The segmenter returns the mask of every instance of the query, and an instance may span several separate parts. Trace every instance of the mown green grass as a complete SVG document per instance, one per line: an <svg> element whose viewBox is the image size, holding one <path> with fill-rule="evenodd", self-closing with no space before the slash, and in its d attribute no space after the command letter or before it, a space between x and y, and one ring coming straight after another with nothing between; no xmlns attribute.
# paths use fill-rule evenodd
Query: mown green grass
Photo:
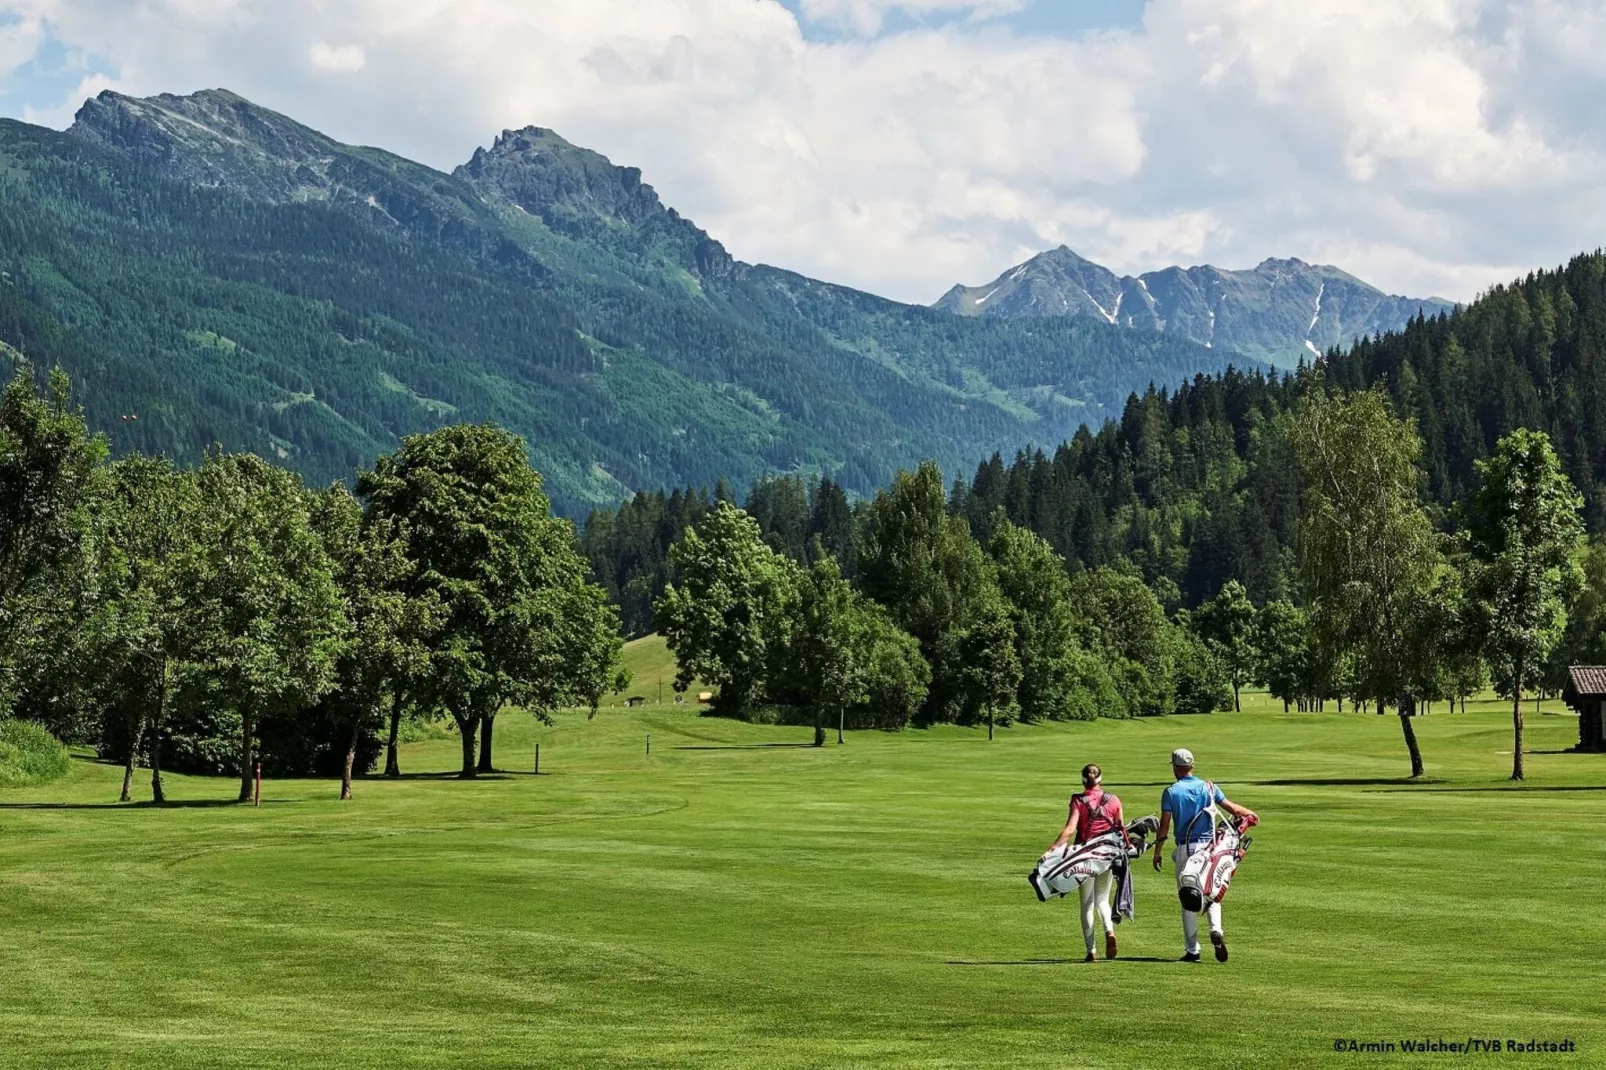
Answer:
<svg viewBox="0 0 1606 1070"><path fill-rule="evenodd" d="M362 780L344 805L329 781L267 782L261 809L231 806L232 781L170 777L171 809L114 806L119 770L80 759L63 782L0 794L0 1065L11 1067L949 1066L1310 1067L1414 1064L1418 1057L1334 1055L1334 1038L1573 1038L1580 1066L1606 1063L1602 817L1606 815L1606 757L1567 754L1577 722L1554 709L1530 720L1529 784L1509 785L1509 716L1493 701L1466 715L1433 714L1418 723L1431 781L1409 785L1395 717L1280 714L1258 699L1241 715L1003 729L994 743L967 729L851 734L847 746L797 747L809 730L732 724L671 707L565 716L551 729L509 711L497 723L500 776L466 784L438 776L459 761L455 741L420 742L403 751L404 781ZM1153 810L1177 744L1265 820L1226 906L1232 962L1183 965L1171 874L1139 870L1137 921L1120 929L1125 959L1086 967L1072 904L1035 902L1023 874L1058 830L1075 768L1096 759L1132 815ZM525 775L538 738L544 776Z"/></svg>
<svg viewBox="0 0 1606 1070"><path fill-rule="evenodd" d="M647 699L651 704L673 706L674 694L673 686L678 668L673 654L662 636L654 634L626 642L621 663L629 671L631 680L625 690L604 697L599 705L604 708L623 707L630 697L637 696ZM686 705L695 706L697 693L704 688L701 682L694 682L683 697Z"/></svg>

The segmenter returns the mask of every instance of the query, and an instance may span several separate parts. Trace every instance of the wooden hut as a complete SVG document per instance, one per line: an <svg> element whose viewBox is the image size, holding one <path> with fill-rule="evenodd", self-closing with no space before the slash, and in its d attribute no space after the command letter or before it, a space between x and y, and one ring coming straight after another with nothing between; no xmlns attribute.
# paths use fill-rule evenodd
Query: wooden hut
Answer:
<svg viewBox="0 0 1606 1070"><path fill-rule="evenodd" d="M1606 752L1606 740L1603 736L1603 705L1606 701L1606 666L1569 666L1567 683L1563 693L1564 702L1579 714L1579 751L1592 752Z"/></svg>

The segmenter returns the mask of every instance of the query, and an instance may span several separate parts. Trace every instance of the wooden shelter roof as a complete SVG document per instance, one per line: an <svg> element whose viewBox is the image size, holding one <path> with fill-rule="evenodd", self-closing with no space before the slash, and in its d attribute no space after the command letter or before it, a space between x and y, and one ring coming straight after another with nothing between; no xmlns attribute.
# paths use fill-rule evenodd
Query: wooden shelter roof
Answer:
<svg viewBox="0 0 1606 1070"><path fill-rule="evenodd" d="M1565 692L1565 697L1606 697L1606 666L1568 666L1568 680Z"/></svg>

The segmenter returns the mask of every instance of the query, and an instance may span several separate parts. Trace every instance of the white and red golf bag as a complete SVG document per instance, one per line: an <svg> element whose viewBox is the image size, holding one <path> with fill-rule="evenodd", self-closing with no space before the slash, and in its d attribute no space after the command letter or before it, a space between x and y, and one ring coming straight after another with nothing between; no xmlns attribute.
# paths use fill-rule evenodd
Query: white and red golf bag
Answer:
<svg viewBox="0 0 1606 1070"><path fill-rule="evenodd" d="M1214 823L1213 834L1207 845L1189 856L1179 876L1178 893L1182 908L1191 912L1200 912L1221 901L1226 894L1233 876L1252 841L1245 833L1253 822L1225 820L1213 806L1208 811Z"/></svg>
<svg viewBox="0 0 1606 1070"><path fill-rule="evenodd" d="M1117 830L1076 845L1068 844L1043 856L1027 878L1041 901L1068 895L1076 890L1083 882L1110 870L1116 864L1141 854L1147 837L1157 829L1157 820L1151 815L1127 825L1127 835L1133 845L1130 849Z"/></svg>

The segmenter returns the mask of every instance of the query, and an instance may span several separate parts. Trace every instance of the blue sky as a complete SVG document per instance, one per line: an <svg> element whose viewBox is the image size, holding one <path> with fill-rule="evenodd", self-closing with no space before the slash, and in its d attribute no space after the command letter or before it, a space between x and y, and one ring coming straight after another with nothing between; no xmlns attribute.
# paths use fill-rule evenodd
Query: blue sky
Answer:
<svg viewBox="0 0 1606 1070"><path fill-rule="evenodd" d="M348 142L377 145L448 171L503 129L536 123L642 171L664 199L747 261L769 263L905 300L931 302L956 282L977 284L1059 243L1124 274L1205 262L1236 269L1276 256L1337 265L1392 293L1466 300L1492 285L1606 242L1606 4L1592 0L450 0L0 0L0 114L64 128L85 97L106 88L140 96L224 86Z"/></svg>
<svg viewBox="0 0 1606 1070"><path fill-rule="evenodd" d="M1014 32L1024 35L1076 36L1090 30L1137 26L1141 21L1145 0L1029 0L1023 10L985 20L986 24L1007 26ZM889 13L881 32L882 36L903 32L915 27L966 26L971 22L968 12L958 9L915 17L902 9ZM811 20L805 15L801 0L778 0L797 16L807 38L824 41L838 40L849 35L845 30L820 20Z"/></svg>

